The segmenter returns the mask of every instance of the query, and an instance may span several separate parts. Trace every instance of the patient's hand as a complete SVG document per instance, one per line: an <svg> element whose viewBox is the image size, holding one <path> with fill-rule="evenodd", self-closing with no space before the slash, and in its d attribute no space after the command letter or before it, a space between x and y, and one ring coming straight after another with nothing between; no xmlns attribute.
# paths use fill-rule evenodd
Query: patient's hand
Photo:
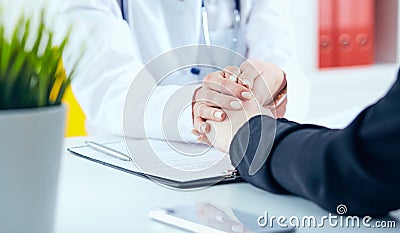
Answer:
<svg viewBox="0 0 400 233"><path fill-rule="evenodd" d="M238 74L238 82L250 88L261 105L261 106L265 106L269 105L286 86L286 79L285 74L280 67L272 63L257 59L252 58L247 60L240 65L240 74Z"/></svg>
<svg viewBox="0 0 400 233"><path fill-rule="evenodd" d="M243 110L239 111L225 110L227 116L225 120L221 122L208 120L207 122L210 126L210 130L205 134L207 143L211 144L219 150L223 152L228 153L231 142L234 136L241 127L249 120L253 117L257 115L266 115L273 116L272 112L267 108L261 107L256 98L251 99L253 100L244 101L240 102L242 103Z"/></svg>
<svg viewBox="0 0 400 233"><path fill-rule="evenodd" d="M235 110L242 111L242 108L239 103L250 99L249 95L258 100L259 106L271 109L274 117L278 118L283 117L286 110L286 105L287 101L285 97L286 85L285 73L277 66L271 63L256 59L249 59L241 64L240 67L228 66L222 71L212 73L206 76L202 87L195 92L193 99L193 120L195 131L201 138L202 134L208 132L210 125L206 124L206 120L221 121L225 120L227 111Z"/></svg>

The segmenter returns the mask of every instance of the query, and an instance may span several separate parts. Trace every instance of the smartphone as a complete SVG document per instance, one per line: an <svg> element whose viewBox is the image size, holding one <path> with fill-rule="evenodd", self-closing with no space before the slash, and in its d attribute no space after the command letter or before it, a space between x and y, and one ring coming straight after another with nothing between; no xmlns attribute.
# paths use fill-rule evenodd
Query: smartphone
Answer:
<svg viewBox="0 0 400 233"><path fill-rule="evenodd" d="M291 227L283 228L279 226L269 227L262 227L257 224L258 217L247 213L229 208L219 206L209 203L197 203L193 205L183 205L170 208L158 208L149 212L149 217L157 221L186 230L193 232L222 233L220 232L239 233L263 233L294 232L295 228Z"/></svg>

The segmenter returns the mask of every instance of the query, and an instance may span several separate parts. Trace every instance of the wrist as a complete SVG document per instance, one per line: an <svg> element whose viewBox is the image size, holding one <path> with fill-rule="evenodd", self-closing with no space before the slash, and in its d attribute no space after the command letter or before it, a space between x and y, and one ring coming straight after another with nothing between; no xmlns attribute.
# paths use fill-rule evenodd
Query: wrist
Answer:
<svg viewBox="0 0 400 233"><path fill-rule="evenodd" d="M276 104L281 102L286 97L287 89L287 83L286 74L283 70L279 69L279 79L275 79L280 83L276 83L276 84L272 86L275 86L275 90L272 94L272 100L271 102L271 98L267 98L262 104L263 107L271 107L271 105L276 105Z"/></svg>

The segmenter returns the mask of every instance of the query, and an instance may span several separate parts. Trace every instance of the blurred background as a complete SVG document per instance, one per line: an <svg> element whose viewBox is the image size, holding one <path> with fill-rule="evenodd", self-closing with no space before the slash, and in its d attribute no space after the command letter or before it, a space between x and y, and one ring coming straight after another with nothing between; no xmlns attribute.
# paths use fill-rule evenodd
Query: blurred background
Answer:
<svg viewBox="0 0 400 233"><path fill-rule="evenodd" d="M293 23L298 59L302 69L310 81L310 99L307 120L322 119L338 113L354 115L354 113L371 104L384 95L395 79L399 66L399 4L397 0L314 0L296 1L292 0L289 9L289 17Z"/></svg>
<svg viewBox="0 0 400 233"><path fill-rule="evenodd" d="M300 1L290 0L281 4L282 9L286 11L289 19L292 23L298 62L309 82L310 92L306 94L309 102L304 122L319 123L335 127L342 127L346 124L363 108L371 104L384 95L395 79L397 73L399 60L399 4L397 0L304 0ZM69 90L63 101L69 106L66 136L76 136L85 135L84 122L85 117L73 95L73 91ZM12 18L13 12L19 9L30 10L44 6L51 12L56 12L58 0L37 0L33 1L23 0L1 0L4 12Z"/></svg>

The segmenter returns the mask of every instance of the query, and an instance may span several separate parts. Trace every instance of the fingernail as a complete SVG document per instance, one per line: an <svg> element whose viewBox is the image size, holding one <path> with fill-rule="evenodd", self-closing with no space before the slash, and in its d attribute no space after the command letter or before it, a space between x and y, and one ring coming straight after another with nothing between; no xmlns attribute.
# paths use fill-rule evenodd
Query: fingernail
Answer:
<svg viewBox="0 0 400 233"><path fill-rule="evenodd" d="M242 225L233 225L231 228L231 229L233 232L242 233L244 230L244 226Z"/></svg>
<svg viewBox="0 0 400 233"><path fill-rule="evenodd" d="M193 129L191 132L193 135L198 136L199 136L199 132L197 130Z"/></svg>
<svg viewBox="0 0 400 233"><path fill-rule="evenodd" d="M207 123L202 123L200 126L200 131L201 133L205 133L207 125L205 124Z"/></svg>
<svg viewBox="0 0 400 233"><path fill-rule="evenodd" d="M214 113L214 117L219 119L222 120L223 112L217 111L215 112Z"/></svg>
<svg viewBox="0 0 400 233"><path fill-rule="evenodd" d="M231 107L235 109L241 109L242 108L240 102L238 101L231 101L230 104Z"/></svg>
<svg viewBox="0 0 400 233"><path fill-rule="evenodd" d="M242 80L243 85L247 86L249 88L253 88L251 86L251 82L249 80L245 79Z"/></svg>
<svg viewBox="0 0 400 233"><path fill-rule="evenodd" d="M230 75L229 78L231 81L236 82L237 82L237 77L234 75Z"/></svg>
<svg viewBox="0 0 400 233"><path fill-rule="evenodd" d="M242 92L242 94L241 94L243 98L250 99L252 99L252 94L249 92Z"/></svg>

